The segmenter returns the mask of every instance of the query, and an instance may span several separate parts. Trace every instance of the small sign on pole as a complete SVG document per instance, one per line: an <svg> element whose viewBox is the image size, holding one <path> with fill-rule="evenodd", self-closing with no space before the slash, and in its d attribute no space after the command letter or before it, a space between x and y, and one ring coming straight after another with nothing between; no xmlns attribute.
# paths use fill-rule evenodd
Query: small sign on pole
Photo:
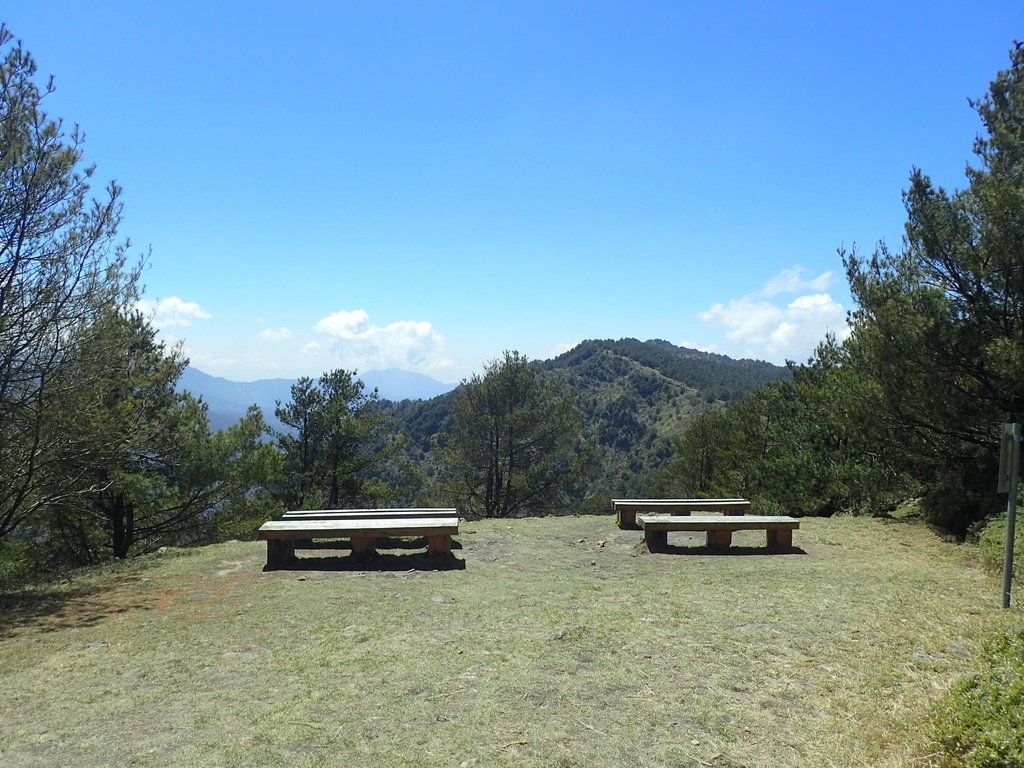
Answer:
<svg viewBox="0 0 1024 768"><path fill-rule="evenodd" d="M1014 557L1016 517L1016 501L1020 476L1020 452L1022 429L1019 423L1005 423L1002 428L999 473L998 493L1008 493L1007 506L1007 524L1004 563L1003 595L1002 606L1009 609L1010 603Z"/></svg>

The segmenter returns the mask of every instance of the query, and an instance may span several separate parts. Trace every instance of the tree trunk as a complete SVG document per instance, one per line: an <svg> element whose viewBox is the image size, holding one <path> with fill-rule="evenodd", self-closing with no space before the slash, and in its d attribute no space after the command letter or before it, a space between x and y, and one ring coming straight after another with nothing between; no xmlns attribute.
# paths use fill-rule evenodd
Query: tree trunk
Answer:
<svg viewBox="0 0 1024 768"><path fill-rule="evenodd" d="M134 505L127 500L124 494L116 494L110 498L107 513L111 523L111 545L114 556L119 559L127 559L132 543L134 543Z"/></svg>

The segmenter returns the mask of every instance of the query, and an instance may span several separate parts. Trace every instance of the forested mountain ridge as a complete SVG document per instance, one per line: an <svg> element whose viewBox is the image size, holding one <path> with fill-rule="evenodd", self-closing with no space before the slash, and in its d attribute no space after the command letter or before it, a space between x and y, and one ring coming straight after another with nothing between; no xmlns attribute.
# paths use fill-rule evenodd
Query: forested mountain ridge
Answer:
<svg viewBox="0 0 1024 768"><path fill-rule="evenodd" d="M631 337L618 340L587 340L543 365L548 370L573 369L589 358L604 352L658 372L662 376L701 392L709 403L717 401L728 403L741 399L750 392L774 382L791 378L790 369L759 360L734 359L727 356L676 346L667 341L656 339L642 342Z"/></svg>
<svg viewBox="0 0 1024 768"><path fill-rule="evenodd" d="M611 495L629 495L641 492L645 476L670 460L673 441L697 415L742 399L746 394L791 376L789 369L761 361L741 360L676 346L662 340L619 339L585 341L554 359L532 363L550 374L560 376L579 394L579 403L584 415L584 432L595 448L594 467L583 493L602 506ZM396 428L408 435L407 457L429 477L437 477L440 472L435 450L451 427L451 392L431 400L381 405L396 418Z"/></svg>
<svg viewBox="0 0 1024 768"><path fill-rule="evenodd" d="M555 358L531 363L548 374L561 377L577 392L584 417L584 435L594 447L594 472L582 490L585 496L641 494L646 474L665 465L672 453L672 442L697 415L740 401L749 393L791 376L789 369L761 361L732 359L726 356L676 346L666 341L629 339L587 340ZM380 400L376 407L394 417L392 432L406 435L405 456L416 473L437 480L443 475L437 451L451 427L452 391L428 398L395 398L393 392L430 392L379 386L379 371L370 371L360 375L369 390L379 387ZM186 368L177 388L204 397L213 429L225 429L240 419L250 403L258 405L271 428L279 432L286 429L275 417L275 405L288 403L292 380L283 379L237 382L212 377L192 368Z"/></svg>
<svg viewBox="0 0 1024 768"><path fill-rule="evenodd" d="M663 466L672 455L672 442L697 415L742 399L746 394L791 376L789 369L761 361L739 360L673 345L663 340L640 341L631 338L616 340L588 340L541 366L564 377L579 392L587 430L597 446L597 472L588 489L591 495L601 496L641 494L647 473Z"/></svg>

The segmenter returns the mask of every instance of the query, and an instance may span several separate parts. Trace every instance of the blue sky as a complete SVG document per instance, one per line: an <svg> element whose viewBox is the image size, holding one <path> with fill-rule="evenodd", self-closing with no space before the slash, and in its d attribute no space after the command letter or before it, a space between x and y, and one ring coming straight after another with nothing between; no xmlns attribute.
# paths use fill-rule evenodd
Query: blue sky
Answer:
<svg viewBox="0 0 1024 768"><path fill-rule="evenodd" d="M0 16L57 84L46 110L86 131L86 162L96 163L99 182L114 178L125 188L123 233L139 255L152 248L145 273L145 308L167 341L181 341L195 367L236 380L321 374L326 370L400 367L454 383L509 348L543 360L586 338L656 338L740 357L804 361L827 329L842 334L851 304L837 248L872 251L879 239L898 247L904 220L901 192L914 165L948 188L961 187L980 123L966 99L981 96L1024 31L1024 2L493 2L89 3L20 3Z"/></svg>

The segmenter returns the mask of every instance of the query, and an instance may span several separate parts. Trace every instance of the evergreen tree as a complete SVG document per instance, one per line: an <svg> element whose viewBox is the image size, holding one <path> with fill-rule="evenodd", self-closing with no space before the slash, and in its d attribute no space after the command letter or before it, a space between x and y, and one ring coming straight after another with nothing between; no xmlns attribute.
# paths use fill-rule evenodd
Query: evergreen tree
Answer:
<svg viewBox="0 0 1024 768"><path fill-rule="evenodd" d="M475 375L455 393L452 404L454 428L441 455L454 477L447 492L460 509L471 515L485 517L511 517L529 512L541 513L557 509L584 471L589 459L589 449L581 439L583 425L575 391L558 378L546 376L517 352L506 351L502 359L489 362L483 376Z"/></svg>
<svg viewBox="0 0 1024 768"><path fill-rule="evenodd" d="M276 435L282 457L281 481L278 490L282 502L290 509L334 509L352 505L376 503L388 493L381 480L385 465L398 445L386 437L388 417L376 407L379 398L376 390L366 392L364 383L356 377L356 373L339 369L325 373L316 382L305 376L291 387L291 401L283 405L279 403L274 415L289 429Z"/></svg>
<svg viewBox="0 0 1024 768"><path fill-rule="evenodd" d="M936 185L920 170L914 169L904 199L908 217L902 249L895 254L881 245L867 261L855 253L843 254L857 308L853 315L852 363L878 384L879 418L902 435L902 447L915 460L921 481L931 489L925 503L932 520L959 531L996 510L994 484L998 423L1024 419L1024 50L1019 43L1011 55L1010 67L997 75L984 99L972 102L986 129L973 146L978 165L967 168L968 187L951 193Z"/></svg>
<svg viewBox="0 0 1024 768"><path fill-rule="evenodd" d="M266 428L257 408L228 430L211 435L204 403L176 390L176 383L186 363L178 350L167 350L141 315L107 310L89 336L102 341L103 357L82 359L65 371L78 382L48 421L67 447L61 463L68 477L77 478L77 492L50 507L44 519L52 537L61 542L69 560L77 562L101 560L110 555L121 559L162 546L191 544L213 538L220 523L239 514L232 504L250 507L263 489L273 468L273 449L259 440Z"/></svg>
<svg viewBox="0 0 1024 768"><path fill-rule="evenodd" d="M94 168L83 166L82 135L76 128L68 132L60 121L50 119L42 109L43 100L53 89L52 79L44 89L35 83L37 67L30 54L0 25L0 242L0 538L12 531L26 520L82 490L77 478L66 474L65 443L59 431L52 428L54 415L83 381L63 373L78 361L105 353L101 341L93 334L102 332L101 313L112 307L128 307L134 299L137 270L126 267L126 244L115 241L121 215L120 188L113 182L99 201L90 198L89 180Z"/></svg>
<svg viewBox="0 0 1024 768"><path fill-rule="evenodd" d="M899 445L876 417L877 386L849 363L847 346L827 337L806 365L792 366L793 378L756 391L738 404L697 417L676 443L674 459L654 477L650 490L653 495L750 498L761 511L825 516L840 512L883 513L914 492Z"/></svg>

